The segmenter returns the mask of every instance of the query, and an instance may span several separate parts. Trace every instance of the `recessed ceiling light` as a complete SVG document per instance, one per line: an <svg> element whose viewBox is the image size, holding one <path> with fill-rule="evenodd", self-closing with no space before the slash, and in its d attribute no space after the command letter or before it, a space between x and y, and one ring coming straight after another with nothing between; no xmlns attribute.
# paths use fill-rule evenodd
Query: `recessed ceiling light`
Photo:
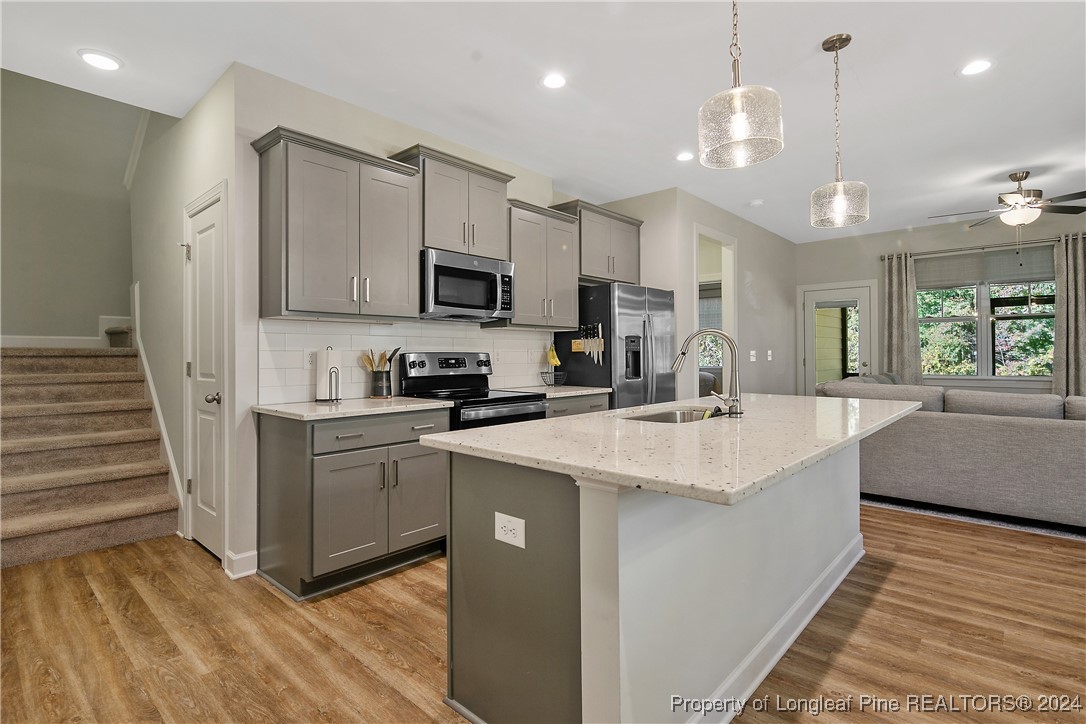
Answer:
<svg viewBox="0 0 1086 724"><path fill-rule="evenodd" d="M563 87L566 83L566 79L561 73L553 72L545 76L542 80L543 85L547 87L547 88L556 89Z"/></svg>
<svg viewBox="0 0 1086 724"><path fill-rule="evenodd" d="M676 156L676 160L681 161L688 161L694 158L694 154L688 151L683 151Z"/></svg>
<svg viewBox="0 0 1086 724"><path fill-rule="evenodd" d="M982 73L991 68L992 62L985 60L976 60L969 63L960 70L962 75L973 75Z"/></svg>
<svg viewBox="0 0 1086 724"><path fill-rule="evenodd" d="M111 71L119 69L124 63L117 57L99 50L87 49L80 49L77 54L87 63L98 69Z"/></svg>
<svg viewBox="0 0 1086 724"><path fill-rule="evenodd" d="M749 202L749 206L755 208L764 206L764 199L754 199Z"/></svg>

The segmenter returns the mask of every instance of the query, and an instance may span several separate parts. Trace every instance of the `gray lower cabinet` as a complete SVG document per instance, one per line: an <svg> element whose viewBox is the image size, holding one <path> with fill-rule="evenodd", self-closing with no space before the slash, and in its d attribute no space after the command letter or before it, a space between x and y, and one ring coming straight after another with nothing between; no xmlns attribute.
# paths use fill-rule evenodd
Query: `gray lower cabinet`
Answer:
<svg viewBox="0 0 1086 724"><path fill-rule="evenodd" d="M527 325L566 328L576 327L578 318L578 248L577 221L575 217L510 199L509 219L511 259L515 265L516 275L514 290L514 325Z"/></svg>
<svg viewBox="0 0 1086 724"><path fill-rule="evenodd" d="M636 284L640 283L640 231L641 221L583 201L575 200L551 207L564 213L576 215L579 219L580 265L581 276Z"/></svg>
<svg viewBox="0 0 1086 724"><path fill-rule="evenodd" d="M512 176L424 146L418 145L395 154L390 158L421 168L423 180L422 237L424 246L503 260L509 260L509 239L506 218L507 186Z"/></svg>
<svg viewBox="0 0 1086 724"><path fill-rule="evenodd" d="M287 129L277 128L251 144L260 154L261 317L348 317L370 316L418 318L420 199L418 172L414 167L372 155Z"/></svg>
<svg viewBox="0 0 1086 724"><path fill-rule="evenodd" d="M375 574L441 549L446 531L446 501L449 470L449 453L423 447L417 440L423 434L449 430L447 410L431 410L308 422L270 415L259 415L258 532L258 568L262 574L299 599Z"/></svg>
<svg viewBox="0 0 1086 724"><path fill-rule="evenodd" d="M562 417L606 410L609 408L609 395L605 393L572 397L553 398L549 401L547 417Z"/></svg>

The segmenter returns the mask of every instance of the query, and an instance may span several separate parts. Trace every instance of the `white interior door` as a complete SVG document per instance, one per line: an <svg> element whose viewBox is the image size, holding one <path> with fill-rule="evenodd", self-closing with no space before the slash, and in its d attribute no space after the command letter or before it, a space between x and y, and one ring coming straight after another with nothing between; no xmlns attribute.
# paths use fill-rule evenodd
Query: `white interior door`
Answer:
<svg viewBox="0 0 1086 724"><path fill-rule="evenodd" d="M191 536L221 559L224 553L224 440L226 429L224 406L224 294L225 276L224 263L223 202L217 199L189 218L188 232L187 291L188 376L189 407L187 438L188 505Z"/></svg>
<svg viewBox="0 0 1086 724"><path fill-rule="evenodd" d="M869 374L877 371L876 346L875 341L876 329L873 313L874 286L866 284L862 286L835 288L801 289L801 334L802 338L800 367L802 380L800 394L814 395L818 378L820 346L824 358L827 353L826 341L819 345L820 323L824 332L831 317L837 325L847 320L853 331L851 337L843 328L839 333L839 356L851 357L853 363L843 365L841 372L842 376L850 374ZM843 347L851 347L851 352L844 351Z"/></svg>

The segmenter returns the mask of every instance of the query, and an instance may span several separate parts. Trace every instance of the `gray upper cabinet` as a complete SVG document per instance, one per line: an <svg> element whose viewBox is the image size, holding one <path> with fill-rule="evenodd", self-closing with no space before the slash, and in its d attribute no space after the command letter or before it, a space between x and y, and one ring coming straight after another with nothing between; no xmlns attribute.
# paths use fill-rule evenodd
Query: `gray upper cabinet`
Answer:
<svg viewBox="0 0 1086 724"><path fill-rule="evenodd" d="M391 470L388 507L388 545L390 553L405 549L444 536L446 532L446 494L449 477L449 456L446 452L424 447L417 442L388 447L388 457Z"/></svg>
<svg viewBox="0 0 1086 724"><path fill-rule="evenodd" d="M636 284L640 283L640 231L641 221L583 201L576 200L553 206L552 208L578 217L580 224L580 276Z"/></svg>
<svg viewBox="0 0 1086 724"><path fill-rule="evenodd" d="M379 448L324 456L313 459L313 525L312 572L316 577L347 566L358 564L388 553L388 523L387 460L386 449Z"/></svg>
<svg viewBox="0 0 1086 724"><path fill-rule="evenodd" d="M505 260L509 259L509 240L506 219L507 186L512 176L424 146L418 145L395 154L391 158L420 168L423 176L422 227L422 242L424 246Z"/></svg>
<svg viewBox="0 0 1086 724"><path fill-rule="evenodd" d="M515 200L510 200L509 219L511 258L515 266L514 301L515 316L512 324L568 328L576 326L578 314L577 280L578 274L578 243L576 217Z"/></svg>
<svg viewBox="0 0 1086 724"><path fill-rule="evenodd" d="M417 318L420 235L419 172L413 167L280 127L273 130L251 144L260 154L261 313L263 317L357 317L362 315Z"/></svg>

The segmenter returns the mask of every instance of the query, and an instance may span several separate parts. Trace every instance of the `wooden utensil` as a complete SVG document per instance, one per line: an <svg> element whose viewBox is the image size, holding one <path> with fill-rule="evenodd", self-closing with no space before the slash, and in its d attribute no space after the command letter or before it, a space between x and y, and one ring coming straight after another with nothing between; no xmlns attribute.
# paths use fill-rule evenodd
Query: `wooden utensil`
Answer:
<svg viewBox="0 0 1086 724"><path fill-rule="evenodd" d="M372 357L367 353L362 353L361 358L362 362L366 369L372 372L375 371L375 368Z"/></svg>
<svg viewBox="0 0 1086 724"><path fill-rule="evenodd" d="M387 352L383 350L379 358L377 368L384 371L388 362Z"/></svg>

